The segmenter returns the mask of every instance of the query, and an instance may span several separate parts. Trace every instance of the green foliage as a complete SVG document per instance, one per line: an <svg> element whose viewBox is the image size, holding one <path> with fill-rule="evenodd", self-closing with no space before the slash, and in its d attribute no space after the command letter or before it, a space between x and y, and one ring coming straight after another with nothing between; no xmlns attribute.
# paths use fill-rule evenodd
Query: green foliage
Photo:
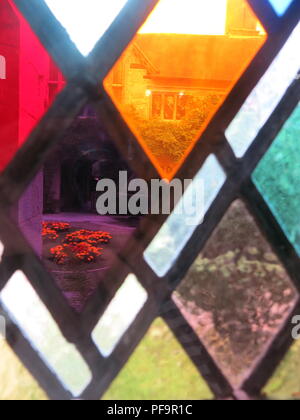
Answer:
<svg viewBox="0 0 300 420"><path fill-rule="evenodd" d="M186 108L186 114L185 118L179 121L169 121L158 119L151 119L149 120L141 119L133 105L126 109L126 114L132 122L138 133L143 139L150 150L156 158L165 160L171 163L176 163L181 160L189 147L212 112L216 108L222 97L217 95L208 95L207 97L201 98L189 98Z"/></svg>
<svg viewBox="0 0 300 420"><path fill-rule="evenodd" d="M47 397L30 374L17 358L8 345L0 339L0 379L1 377L0 386L0 400L45 400Z"/></svg>
<svg viewBox="0 0 300 420"><path fill-rule="evenodd" d="M290 399L294 398L299 400L300 398L300 339L293 344L293 345L267 385L264 390L265 394L270 398L277 399Z"/></svg>
<svg viewBox="0 0 300 420"><path fill-rule="evenodd" d="M106 400L170 400L190 399L195 400L211 399L212 395L207 386L186 354L162 320L158 319L154 323L141 343L132 356L128 363L103 398Z"/></svg>

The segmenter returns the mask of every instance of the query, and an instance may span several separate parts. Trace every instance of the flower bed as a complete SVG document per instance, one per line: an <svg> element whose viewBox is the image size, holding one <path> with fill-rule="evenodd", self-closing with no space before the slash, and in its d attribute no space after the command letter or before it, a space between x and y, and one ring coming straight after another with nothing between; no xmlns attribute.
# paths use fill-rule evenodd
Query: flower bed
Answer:
<svg viewBox="0 0 300 420"><path fill-rule="evenodd" d="M66 264L73 261L79 261L83 262L88 263L94 262L97 258L102 255L103 248L98 248L91 245L85 242L75 244L66 244L60 245L55 247L50 250L53 259L56 263L61 265Z"/></svg>
<svg viewBox="0 0 300 420"><path fill-rule="evenodd" d="M55 246L50 248L50 260L59 265L63 265L75 263L91 263L96 261L103 253L103 248L100 247L100 244L108 244L113 237L108 232L87 230L85 229L78 230L71 232L71 225L67 223L55 222L44 222L42 228L42 235L45 240L60 242Z"/></svg>
<svg viewBox="0 0 300 420"><path fill-rule="evenodd" d="M45 238L52 240L55 240L59 238L59 233L68 232L70 229L70 224L66 223L56 222L43 222L42 225L42 237Z"/></svg>
<svg viewBox="0 0 300 420"><path fill-rule="evenodd" d="M65 236L65 243L74 244L85 242L91 245L108 244L112 238L112 237L109 233L100 231L93 231L82 229L83 230L76 231Z"/></svg>

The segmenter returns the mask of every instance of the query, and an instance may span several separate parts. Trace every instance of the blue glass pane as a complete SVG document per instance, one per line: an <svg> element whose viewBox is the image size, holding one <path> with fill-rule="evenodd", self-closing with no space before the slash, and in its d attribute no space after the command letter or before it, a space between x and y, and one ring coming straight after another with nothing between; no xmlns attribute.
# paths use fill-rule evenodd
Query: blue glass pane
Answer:
<svg viewBox="0 0 300 420"><path fill-rule="evenodd" d="M300 257L300 158L300 106L299 104L281 131L271 147L257 167L253 175L253 179L257 187L270 207L288 238L295 248Z"/></svg>
<svg viewBox="0 0 300 420"><path fill-rule="evenodd" d="M276 12L280 16L284 14L293 1L294 0L269 0L269 1Z"/></svg>

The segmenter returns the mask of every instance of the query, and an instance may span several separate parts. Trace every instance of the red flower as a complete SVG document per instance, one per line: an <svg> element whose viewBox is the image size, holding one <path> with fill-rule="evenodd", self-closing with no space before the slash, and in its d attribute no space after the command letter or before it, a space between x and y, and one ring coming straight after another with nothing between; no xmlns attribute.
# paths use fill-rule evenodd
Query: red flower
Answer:
<svg viewBox="0 0 300 420"><path fill-rule="evenodd" d="M63 244L57 246L50 249L50 252L53 260L58 264L65 264L73 261L78 261L88 263L94 262L97 258L101 256L103 248L98 247L101 244L108 244L112 237L108 232L97 231L93 231L82 229L66 235ZM71 229L69 224L46 222L43 225L43 235L51 239L58 239L58 232L62 232Z"/></svg>

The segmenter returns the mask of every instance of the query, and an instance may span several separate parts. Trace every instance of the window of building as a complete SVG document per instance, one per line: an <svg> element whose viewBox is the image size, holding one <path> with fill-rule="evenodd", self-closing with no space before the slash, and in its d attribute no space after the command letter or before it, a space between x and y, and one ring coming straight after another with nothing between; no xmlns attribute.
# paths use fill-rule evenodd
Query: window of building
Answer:
<svg viewBox="0 0 300 420"><path fill-rule="evenodd" d="M161 93L153 92L151 96L152 96L152 118L157 118L166 120L175 121L181 120L185 117L190 96L182 92L175 92L170 93L166 92Z"/></svg>

